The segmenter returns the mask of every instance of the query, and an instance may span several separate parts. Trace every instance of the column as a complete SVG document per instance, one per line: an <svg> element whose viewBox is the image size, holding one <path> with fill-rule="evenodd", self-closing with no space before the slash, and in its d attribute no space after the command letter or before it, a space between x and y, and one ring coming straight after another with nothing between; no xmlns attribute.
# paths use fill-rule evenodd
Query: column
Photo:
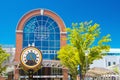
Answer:
<svg viewBox="0 0 120 80"><path fill-rule="evenodd" d="M15 67L14 74L14 80L19 80L19 68L18 70L16 65Z"/></svg>

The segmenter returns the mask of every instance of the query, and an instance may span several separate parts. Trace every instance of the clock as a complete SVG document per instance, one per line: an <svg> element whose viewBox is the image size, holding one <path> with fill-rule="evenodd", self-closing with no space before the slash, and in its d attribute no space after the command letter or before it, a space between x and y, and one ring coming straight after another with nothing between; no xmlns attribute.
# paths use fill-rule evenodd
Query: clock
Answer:
<svg viewBox="0 0 120 80"><path fill-rule="evenodd" d="M23 49L20 57L21 65L22 66L24 70L32 70L30 69L34 70L38 69L41 65L42 61L42 54L40 50L34 47L28 47L24 49Z"/></svg>

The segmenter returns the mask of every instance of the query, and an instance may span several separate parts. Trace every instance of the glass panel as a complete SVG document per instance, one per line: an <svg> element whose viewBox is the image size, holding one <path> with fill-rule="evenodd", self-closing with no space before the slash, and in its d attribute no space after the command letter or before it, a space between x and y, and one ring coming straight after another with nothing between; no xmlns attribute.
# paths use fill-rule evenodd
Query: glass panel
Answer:
<svg viewBox="0 0 120 80"><path fill-rule="evenodd" d="M116 62L113 62L113 65L116 65Z"/></svg>
<svg viewBox="0 0 120 80"><path fill-rule="evenodd" d="M54 20L50 18L48 19L48 23L52 24L53 22L54 24Z"/></svg>
<svg viewBox="0 0 120 80"><path fill-rule="evenodd" d="M43 41L42 44L43 47L48 47L48 41Z"/></svg>
<svg viewBox="0 0 120 80"><path fill-rule="evenodd" d="M30 20L25 24L27 27L31 26L31 24L32 24Z"/></svg>
<svg viewBox="0 0 120 80"><path fill-rule="evenodd" d="M111 66L111 62L108 62L108 66Z"/></svg>
<svg viewBox="0 0 120 80"><path fill-rule="evenodd" d="M43 20L46 21L50 18L46 16L43 16Z"/></svg>
<svg viewBox="0 0 120 80"><path fill-rule="evenodd" d="M57 54L56 53L54 59L56 60L60 60L57 58Z"/></svg>
<svg viewBox="0 0 120 80"><path fill-rule="evenodd" d="M54 58L54 54L50 54L50 59L53 60Z"/></svg>
<svg viewBox="0 0 120 80"><path fill-rule="evenodd" d="M28 26L25 26L24 30L22 31L25 33L29 33L29 31L30 31Z"/></svg>
<svg viewBox="0 0 120 80"><path fill-rule="evenodd" d="M56 29L55 27L55 32L58 32L59 34L60 31L58 27Z"/></svg>
<svg viewBox="0 0 120 80"><path fill-rule="evenodd" d="M36 22L36 18L34 17L33 16L30 20L30 24L31 22L32 24Z"/></svg>
<svg viewBox="0 0 120 80"><path fill-rule="evenodd" d="M50 44L49 46L51 47L54 47L55 45L54 41L50 41L49 45Z"/></svg>
<svg viewBox="0 0 120 80"><path fill-rule="evenodd" d="M35 25L33 23L30 27L29 25L30 31L32 34L34 31Z"/></svg>
<svg viewBox="0 0 120 80"><path fill-rule="evenodd" d="M35 22L34 24L37 28L38 26L38 22Z"/></svg>
<svg viewBox="0 0 120 80"><path fill-rule="evenodd" d="M60 34L59 33L55 35L55 40L60 40Z"/></svg>
<svg viewBox="0 0 120 80"><path fill-rule="evenodd" d="M42 50L41 46L34 46L37 48L41 50Z"/></svg>
<svg viewBox="0 0 120 80"><path fill-rule="evenodd" d="M45 26L48 27L49 30L50 23L46 22Z"/></svg>
<svg viewBox="0 0 120 80"><path fill-rule="evenodd" d="M59 47L60 45L60 41L56 41L55 43L55 47Z"/></svg>
<svg viewBox="0 0 120 80"><path fill-rule="evenodd" d="M41 46L41 42L39 41L35 41L35 46Z"/></svg>
<svg viewBox="0 0 120 80"><path fill-rule="evenodd" d="M52 24L54 27L54 28L58 27L58 25L54 20L54 23Z"/></svg>
<svg viewBox="0 0 120 80"><path fill-rule="evenodd" d="M55 50L55 48L53 47L49 47L50 50Z"/></svg>
<svg viewBox="0 0 120 80"><path fill-rule="evenodd" d="M41 20L42 21L38 21L39 26L41 26L43 21Z"/></svg>
<svg viewBox="0 0 120 80"><path fill-rule="evenodd" d="M23 41L23 48L27 47L28 45L28 41Z"/></svg>
<svg viewBox="0 0 120 80"><path fill-rule="evenodd" d="M48 47L45 47L41 46L41 50L48 50Z"/></svg>
<svg viewBox="0 0 120 80"><path fill-rule="evenodd" d="M43 58L44 59L48 59L48 54L42 54Z"/></svg>
<svg viewBox="0 0 120 80"><path fill-rule="evenodd" d="M34 44L34 41L29 41L29 43L31 46L33 42Z"/></svg>
<svg viewBox="0 0 120 80"><path fill-rule="evenodd" d="M42 20L42 16L36 16L37 21L38 20Z"/></svg>
<svg viewBox="0 0 120 80"><path fill-rule="evenodd" d="M60 50L60 47L55 47L55 50Z"/></svg>
<svg viewBox="0 0 120 80"><path fill-rule="evenodd" d="M29 36L29 40L31 41L32 40L33 42L34 38L34 33L30 33Z"/></svg>
<svg viewBox="0 0 120 80"><path fill-rule="evenodd" d="M54 34L50 34L49 40L54 40Z"/></svg>
<svg viewBox="0 0 120 80"><path fill-rule="evenodd" d="M46 25L46 21L41 22L43 23L43 27L44 26Z"/></svg>
<svg viewBox="0 0 120 80"><path fill-rule="evenodd" d="M29 34L27 33L23 33L23 40L28 40L29 38Z"/></svg>
<svg viewBox="0 0 120 80"><path fill-rule="evenodd" d="M54 28L51 24L48 28L51 33L54 33L55 31L55 29Z"/></svg>

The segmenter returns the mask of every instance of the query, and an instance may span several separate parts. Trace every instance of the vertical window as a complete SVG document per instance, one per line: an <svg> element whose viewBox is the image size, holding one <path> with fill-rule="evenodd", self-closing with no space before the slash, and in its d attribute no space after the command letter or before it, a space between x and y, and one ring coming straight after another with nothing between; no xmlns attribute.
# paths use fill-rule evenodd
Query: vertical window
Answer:
<svg viewBox="0 0 120 80"><path fill-rule="evenodd" d="M111 62L108 62L108 66L111 66Z"/></svg>
<svg viewBox="0 0 120 80"><path fill-rule="evenodd" d="M116 65L116 62L113 62L113 65Z"/></svg>
<svg viewBox="0 0 120 80"><path fill-rule="evenodd" d="M52 52L57 52L60 48L60 30L58 25L56 21L50 17L49 16L41 15L37 15L39 16L35 16L31 18L25 23L23 31L23 48L28 47L28 45L32 45L34 42L35 47L36 47L43 51L46 51L46 53L43 53L43 59L52 60L57 58L53 57L57 55L53 53L49 53Z"/></svg>

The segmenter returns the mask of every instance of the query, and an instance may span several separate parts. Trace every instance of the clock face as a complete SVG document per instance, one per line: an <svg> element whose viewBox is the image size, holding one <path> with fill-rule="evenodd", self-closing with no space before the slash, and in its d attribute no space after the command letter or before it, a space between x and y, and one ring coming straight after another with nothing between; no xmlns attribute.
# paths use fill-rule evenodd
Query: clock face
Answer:
<svg viewBox="0 0 120 80"><path fill-rule="evenodd" d="M21 57L21 63L26 67L34 68L35 67L39 65L40 63L41 65L42 59L42 55L39 49L38 49L34 47L27 47L29 48L25 48L22 52Z"/></svg>

